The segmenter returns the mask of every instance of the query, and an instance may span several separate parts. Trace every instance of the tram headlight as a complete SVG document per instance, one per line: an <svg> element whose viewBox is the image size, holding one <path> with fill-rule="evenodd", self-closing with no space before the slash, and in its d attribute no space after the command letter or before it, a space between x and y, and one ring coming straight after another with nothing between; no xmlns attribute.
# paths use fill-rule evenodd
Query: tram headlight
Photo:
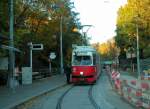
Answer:
<svg viewBox="0 0 150 109"><path fill-rule="evenodd" d="M80 72L80 75L83 75L83 72Z"/></svg>

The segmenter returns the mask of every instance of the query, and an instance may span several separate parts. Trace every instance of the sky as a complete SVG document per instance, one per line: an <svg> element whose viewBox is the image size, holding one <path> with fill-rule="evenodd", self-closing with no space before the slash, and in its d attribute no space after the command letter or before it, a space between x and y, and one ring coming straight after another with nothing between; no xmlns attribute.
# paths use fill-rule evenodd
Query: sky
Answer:
<svg viewBox="0 0 150 109"><path fill-rule="evenodd" d="M128 1L126 0L71 0L74 2L75 10L75 11L80 13L78 17L80 18L80 21L82 25L94 25L90 27L85 27L83 28L83 32L86 32L87 30L87 36L90 36L91 38L90 43L97 43L97 42L101 43L105 42L109 39L110 39L114 36L115 36L116 23L117 19L117 12L120 6L122 6Z"/></svg>

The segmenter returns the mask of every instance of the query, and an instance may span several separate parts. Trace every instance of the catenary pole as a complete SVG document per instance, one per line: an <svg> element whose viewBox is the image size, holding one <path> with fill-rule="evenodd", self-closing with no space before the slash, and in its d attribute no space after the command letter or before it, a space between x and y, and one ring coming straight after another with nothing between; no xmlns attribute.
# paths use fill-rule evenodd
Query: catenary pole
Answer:
<svg viewBox="0 0 150 109"><path fill-rule="evenodd" d="M62 29L63 17L61 15L60 20L60 59L61 57L60 62L60 70L62 75L64 73L63 62L63 54L62 47L63 49L62 44L63 46L62 41Z"/></svg>
<svg viewBox="0 0 150 109"><path fill-rule="evenodd" d="M138 25L136 25L137 38L137 66L138 78L140 78L140 62L139 49L139 36Z"/></svg>
<svg viewBox="0 0 150 109"><path fill-rule="evenodd" d="M15 51L13 49L9 49L9 87L14 89L15 75L14 76L15 72L15 68L14 70L15 66ZM10 38L9 42L9 46L13 48L14 48L14 37L13 39L14 35L14 11L13 7L14 9L13 4L13 0L9 0L10 4L9 5L9 18L10 16L9 21L10 21L9 24L10 28L9 26L9 40Z"/></svg>

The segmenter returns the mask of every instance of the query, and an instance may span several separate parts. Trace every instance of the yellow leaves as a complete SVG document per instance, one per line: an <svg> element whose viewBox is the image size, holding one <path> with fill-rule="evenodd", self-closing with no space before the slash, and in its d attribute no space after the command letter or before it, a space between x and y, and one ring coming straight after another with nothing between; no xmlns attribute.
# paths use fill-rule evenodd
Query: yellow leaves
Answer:
<svg viewBox="0 0 150 109"><path fill-rule="evenodd" d="M119 56L120 51L121 50L117 47L115 42L114 39L112 39L104 43L100 44L98 43L93 45L97 50L103 57L109 57L111 59L115 58L118 54Z"/></svg>
<svg viewBox="0 0 150 109"><path fill-rule="evenodd" d="M30 17L25 21L26 23L26 24L38 26L36 25L39 25L40 22L40 26L42 23L43 25L46 24L47 25L48 24L48 20L46 19L39 19Z"/></svg>
<svg viewBox="0 0 150 109"><path fill-rule="evenodd" d="M120 8L118 12L117 21L117 34L116 39L120 39L115 41L117 41L117 45L121 48L128 47L126 46L131 45L135 46L136 40L136 25L138 25L139 31L140 45L139 43L140 49L145 49L145 48L149 42L150 30L150 0L128 0L128 2L125 6Z"/></svg>
<svg viewBox="0 0 150 109"><path fill-rule="evenodd" d="M109 52L109 48L107 43L104 43L99 46L99 50L102 55L107 54Z"/></svg>
<svg viewBox="0 0 150 109"><path fill-rule="evenodd" d="M93 44L94 48L102 55L106 55L109 51L109 48L107 43L101 43L103 44L96 43L98 44Z"/></svg>

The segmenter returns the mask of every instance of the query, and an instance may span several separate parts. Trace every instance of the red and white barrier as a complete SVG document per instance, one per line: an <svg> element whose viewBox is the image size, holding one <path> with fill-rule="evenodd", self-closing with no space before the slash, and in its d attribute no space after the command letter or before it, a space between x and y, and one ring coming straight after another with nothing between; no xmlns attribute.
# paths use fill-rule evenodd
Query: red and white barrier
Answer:
<svg viewBox="0 0 150 109"><path fill-rule="evenodd" d="M131 103L137 107L142 107L146 109L150 109L150 82L147 81L147 82L141 80L139 81L135 79L131 80L126 79L122 80L120 78L120 73L116 71L112 71L111 76L110 74L112 81L113 79L113 83L116 90L119 94L123 96L123 98L124 98L130 103Z"/></svg>
<svg viewBox="0 0 150 109"><path fill-rule="evenodd" d="M112 71L111 76L112 79L115 80L119 78L120 78L120 73L116 71Z"/></svg>
<svg viewBox="0 0 150 109"><path fill-rule="evenodd" d="M124 94L122 94L125 99L129 102L133 104L137 107L144 107L146 109L150 109L150 93L148 92L150 87L150 84L143 82L142 81L139 85L136 80L131 80L128 84L127 80L123 80L125 81L125 84L121 84L123 88L122 89L122 93Z"/></svg>

